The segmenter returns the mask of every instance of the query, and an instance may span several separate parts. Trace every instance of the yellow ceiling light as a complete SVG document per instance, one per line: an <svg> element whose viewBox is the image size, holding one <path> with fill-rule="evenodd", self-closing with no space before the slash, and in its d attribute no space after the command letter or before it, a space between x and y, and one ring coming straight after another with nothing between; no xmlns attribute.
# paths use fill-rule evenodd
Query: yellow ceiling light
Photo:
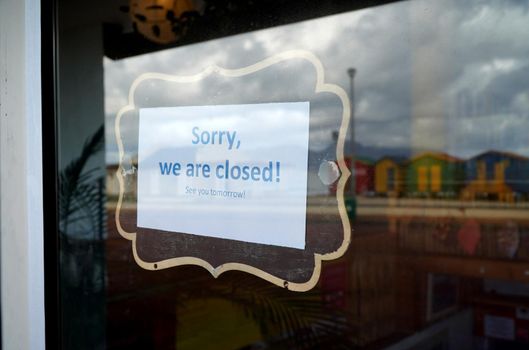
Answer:
<svg viewBox="0 0 529 350"><path fill-rule="evenodd" d="M135 30L143 36L151 41L161 44L168 44L177 41L184 33L186 29L186 25L191 15L198 13L195 5L192 0L130 0L130 13Z"/></svg>

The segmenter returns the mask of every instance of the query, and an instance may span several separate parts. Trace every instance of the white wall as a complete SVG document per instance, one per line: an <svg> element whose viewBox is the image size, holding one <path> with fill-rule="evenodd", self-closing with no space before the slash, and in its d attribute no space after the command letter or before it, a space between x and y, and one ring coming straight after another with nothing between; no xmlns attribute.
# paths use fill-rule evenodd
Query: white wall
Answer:
<svg viewBox="0 0 529 350"><path fill-rule="evenodd" d="M44 299L42 197L41 103L40 58L40 0L0 0L0 174L1 294L2 322L2 349L44 349Z"/></svg>

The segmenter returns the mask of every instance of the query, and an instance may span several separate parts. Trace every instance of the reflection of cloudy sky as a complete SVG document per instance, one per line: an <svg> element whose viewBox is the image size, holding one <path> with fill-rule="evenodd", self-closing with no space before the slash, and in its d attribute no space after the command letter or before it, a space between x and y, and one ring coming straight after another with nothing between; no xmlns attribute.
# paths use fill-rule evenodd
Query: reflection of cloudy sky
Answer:
<svg viewBox="0 0 529 350"><path fill-rule="evenodd" d="M105 86L109 160L114 158L113 119L118 109L125 104L130 83L141 73L148 72L188 75L196 73L213 63L231 69L247 66L279 52L294 49L310 50L320 58L325 67L326 81L349 89L349 79L345 71L350 67L358 69L355 81L356 116L356 141L367 147L441 150L465 157L490 149L513 151L529 156L529 46L529 9L525 2L501 1L486 5L481 2L462 2L453 0L448 2L419 1L398 3L250 33L117 61L105 60ZM318 149L332 142L332 130L336 128L336 123L327 119L327 112L324 105L314 112L311 127L311 144ZM261 94L283 84L282 77L275 75L260 80L244 94ZM298 84L311 83L312 77L300 75Z"/></svg>

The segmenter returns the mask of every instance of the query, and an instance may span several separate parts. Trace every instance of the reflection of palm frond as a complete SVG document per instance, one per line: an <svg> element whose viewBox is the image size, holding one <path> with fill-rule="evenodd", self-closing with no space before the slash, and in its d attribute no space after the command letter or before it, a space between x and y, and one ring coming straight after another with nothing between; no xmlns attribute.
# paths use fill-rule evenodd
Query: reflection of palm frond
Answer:
<svg viewBox="0 0 529 350"><path fill-rule="evenodd" d="M68 234L69 226L74 223L78 225L91 225L90 230L97 230L97 222L101 209L100 186L95 175L98 169L84 170L90 158L101 150L104 144L104 129L102 125L92 137L87 140L84 145L80 156L72 160L59 174L59 215L60 231L64 234Z"/></svg>
<svg viewBox="0 0 529 350"><path fill-rule="evenodd" d="M303 350L326 349L354 349L359 347L355 344L355 339L358 335L353 323L351 315L346 311L325 301L319 287L304 293L294 292L278 287L249 274L235 272L224 275L212 282L211 275L192 269L182 269L179 278L163 284L152 285L130 293L107 298L107 303L121 302L125 299L143 299L156 298L160 295L171 296L178 306L179 313L186 313L187 307L195 301L214 299L224 300L243 311L247 319L254 322L259 327L262 338L258 343L248 345L242 349L288 349ZM192 340L180 334L180 340L184 343ZM192 337L196 337L194 333L188 333ZM207 312L216 312L213 308ZM216 332L215 328L210 332Z"/></svg>
<svg viewBox="0 0 529 350"><path fill-rule="evenodd" d="M104 341L104 334L100 328L104 320L104 247L102 239L104 228L104 210L103 177L99 168L86 170L87 165L94 155L103 150L104 140L104 129L102 125L85 143L79 156L71 161L59 174L59 216L60 252L60 291L62 319L68 321L61 324L62 330L62 342L65 348L79 348L79 344L84 344L81 348L102 348L100 344Z"/></svg>
<svg viewBox="0 0 529 350"><path fill-rule="evenodd" d="M348 316L345 312L326 304L322 299L321 291L317 289L303 293L292 292L261 281L252 276L239 275L236 279L224 279L217 284L202 288L201 292L196 291L185 293L189 298L216 297L226 300L241 308L247 317L257 323L268 348L279 349L350 349L355 347L351 338L352 332ZM184 287L180 292L188 289Z"/></svg>
<svg viewBox="0 0 529 350"><path fill-rule="evenodd" d="M271 285L267 285L260 288L245 288L226 296L230 301L242 307L247 315L257 322L270 348L299 349L352 349L353 345L348 338L350 334L346 316L343 312L327 307L322 300L321 291L315 290L301 294L289 292Z"/></svg>

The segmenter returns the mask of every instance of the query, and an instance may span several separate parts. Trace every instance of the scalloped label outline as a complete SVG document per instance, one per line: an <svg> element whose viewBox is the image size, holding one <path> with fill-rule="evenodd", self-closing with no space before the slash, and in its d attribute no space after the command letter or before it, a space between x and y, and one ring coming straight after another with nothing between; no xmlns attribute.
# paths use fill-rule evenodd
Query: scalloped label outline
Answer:
<svg viewBox="0 0 529 350"><path fill-rule="evenodd" d="M214 65L209 66L198 74L186 76L180 76L158 73L144 73L137 77L130 86L128 97L128 104L118 111L115 121L115 135L119 153L119 164L116 174L119 185L119 195L115 213L115 219L117 230L122 237L132 242L133 257L138 265L144 269L154 271L184 265L195 265L204 267L215 279L226 271L235 270L242 271L254 275L278 286L294 291L302 292L310 290L317 284L321 271L322 261L335 260L344 255L351 241L352 231L345 205L344 196L345 184L351 173L344 162L344 151L345 137L350 120L351 112L350 100L345 90L337 85L324 82L324 69L320 60L312 52L301 50L292 50L283 52L265 59L249 66L237 69L227 69ZM205 260L196 257L188 256L177 257L154 262L145 262L138 255L136 244L136 232L128 232L122 227L120 219L121 208L125 191L125 182L123 176L123 161L125 153L120 128L120 123L124 114L135 109L134 95L137 87L143 82L151 79L164 80L169 82L186 83L197 82L212 74L217 74L227 77L239 77L257 72L273 65L291 59L303 59L312 64L316 71L316 80L315 93L326 92L332 93L338 96L342 104L342 120L339 131L336 150L336 157L341 174L337 186L336 195L339 213L342 223L344 238L340 247L335 251L323 254L314 253L314 270L309 280L301 283L290 282L250 265L234 262L224 263L215 268Z"/></svg>

